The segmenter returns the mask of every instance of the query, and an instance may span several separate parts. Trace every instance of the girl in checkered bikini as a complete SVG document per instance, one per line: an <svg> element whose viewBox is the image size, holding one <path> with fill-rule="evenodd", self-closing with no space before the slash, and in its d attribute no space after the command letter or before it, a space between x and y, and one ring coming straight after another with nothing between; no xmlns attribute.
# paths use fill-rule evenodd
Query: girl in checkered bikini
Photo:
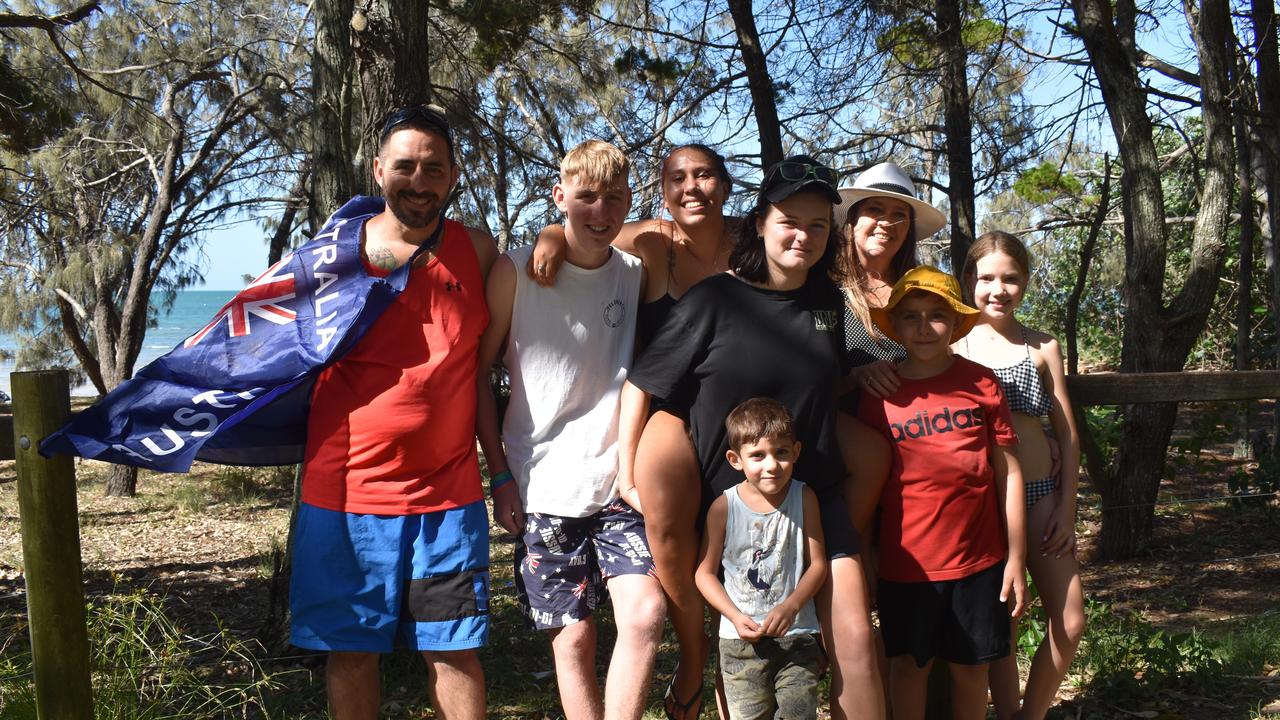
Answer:
<svg viewBox="0 0 1280 720"><path fill-rule="evenodd" d="M1044 718L1068 669L1084 631L1085 620L1081 582L1075 552L1076 495L1079 472L1079 441L1064 379L1064 365L1059 344L1052 336L1023 326L1014 313L1024 297L1030 274L1027 249L1017 237L1000 231L981 235L970 249L961 276L966 295L981 314L977 327L952 348L958 353L993 369L1007 398L1020 441L1018 455L1026 481L1028 568L1046 612L1049 630L1033 658L1025 690L1020 700L1017 660L1014 654L990 665L990 688L998 718ZM1046 417L1061 451L1060 474L1054 475L1050 444L1042 423ZM1018 637L1015 618L1013 637Z"/></svg>

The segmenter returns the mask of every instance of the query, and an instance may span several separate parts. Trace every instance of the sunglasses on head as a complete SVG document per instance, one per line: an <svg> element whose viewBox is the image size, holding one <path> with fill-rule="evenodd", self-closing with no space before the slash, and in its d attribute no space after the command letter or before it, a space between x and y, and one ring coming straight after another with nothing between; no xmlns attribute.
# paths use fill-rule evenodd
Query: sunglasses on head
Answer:
<svg viewBox="0 0 1280 720"><path fill-rule="evenodd" d="M823 165L792 161L783 161L778 164L774 170L783 180L795 182L805 180L811 177L821 182L834 186L837 181L837 173L832 169Z"/></svg>
<svg viewBox="0 0 1280 720"><path fill-rule="evenodd" d="M450 126L444 114L444 110L438 106L425 104L420 104L400 108L392 111L385 120L380 136L380 140L385 141L389 134L401 125L408 123L424 126L446 138L452 146L453 138Z"/></svg>

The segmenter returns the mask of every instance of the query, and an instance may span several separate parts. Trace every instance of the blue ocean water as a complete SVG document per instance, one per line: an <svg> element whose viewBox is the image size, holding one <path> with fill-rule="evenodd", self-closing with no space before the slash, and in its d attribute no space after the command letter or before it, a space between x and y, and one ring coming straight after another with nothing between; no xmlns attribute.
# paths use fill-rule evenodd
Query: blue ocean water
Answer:
<svg viewBox="0 0 1280 720"><path fill-rule="evenodd" d="M170 350L205 325L222 306L235 295L235 291L201 290L189 290L178 293L171 309L159 318L158 326L147 331L135 371ZM15 370L14 360L0 358L0 390L10 395L10 381L9 374ZM11 356L16 350L17 344L14 338L0 332L0 350L7 350ZM97 392L90 384L73 389L73 394L92 396Z"/></svg>

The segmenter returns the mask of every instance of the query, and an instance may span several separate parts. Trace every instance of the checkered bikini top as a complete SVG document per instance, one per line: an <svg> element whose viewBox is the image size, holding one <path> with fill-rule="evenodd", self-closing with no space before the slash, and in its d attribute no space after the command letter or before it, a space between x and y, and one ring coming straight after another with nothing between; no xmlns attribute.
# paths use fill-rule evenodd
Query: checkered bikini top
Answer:
<svg viewBox="0 0 1280 720"><path fill-rule="evenodd" d="M846 304L844 311L846 365L851 369L880 360L885 360L896 363L904 359L906 355L904 346L887 337L873 338L868 332L867 328L857 317Z"/></svg>
<svg viewBox="0 0 1280 720"><path fill-rule="evenodd" d="M1046 392L1042 380L1030 355L1024 327L1022 333L1026 356L1016 364L1002 368L991 368L1001 386L1010 410L1037 417L1048 415L1053 406L1053 397ZM966 336L965 343L968 352L968 340Z"/></svg>

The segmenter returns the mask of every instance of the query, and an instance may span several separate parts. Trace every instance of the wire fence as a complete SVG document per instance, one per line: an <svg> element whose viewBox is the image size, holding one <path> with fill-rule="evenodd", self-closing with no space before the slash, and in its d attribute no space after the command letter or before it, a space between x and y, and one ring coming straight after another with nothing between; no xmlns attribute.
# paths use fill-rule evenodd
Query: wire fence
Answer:
<svg viewBox="0 0 1280 720"><path fill-rule="evenodd" d="M1098 504L1092 508L1101 511L1181 505L1214 502L1228 500L1240 500L1258 498L1269 498L1280 497L1280 492L1271 492L1267 493L1248 493L1208 496L1195 498L1178 498L1142 503L1115 505Z"/></svg>
<svg viewBox="0 0 1280 720"><path fill-rule="evenodd" d="M153 663L151 664L118 666L98 666L90 668L92 673L124 673L135 674L169 669L174 667L174 663ZM276 664L300 660L312 659L325 656L321 651L305 654L297 654L254 658L259 664ZM195 663L187 663L191 666L204 668L219 666L242 665L246 662L245 658L240 657L220 660L206 661ZM34 670L20 673L0 676L0 684L30 680L34 678Z"/></svg>

